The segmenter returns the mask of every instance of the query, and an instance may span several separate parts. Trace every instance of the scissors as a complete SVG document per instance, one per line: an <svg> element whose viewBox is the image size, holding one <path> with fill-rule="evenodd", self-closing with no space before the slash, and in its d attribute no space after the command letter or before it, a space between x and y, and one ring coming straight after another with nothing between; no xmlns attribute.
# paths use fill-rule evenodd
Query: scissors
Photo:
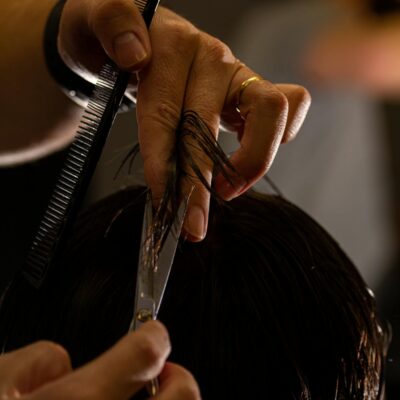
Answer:
<svg viewBox="0 0 400 400"><path fill-rule="evenodd" d="M158 314L170 273L176 251L180 237L190 195L186 199L182 201L178 209L176 217L168 231L165 232L166 236L159 249L154 248L156 246L154 235L151 231L153 220L153 208L151 198L148 194L144 211L137 276L134 312L129 331L137 330L142 324L150 320L155 320ZM154 379L147 386L147 390L152 397L157 394L159 390L158 379Z"/></svg>

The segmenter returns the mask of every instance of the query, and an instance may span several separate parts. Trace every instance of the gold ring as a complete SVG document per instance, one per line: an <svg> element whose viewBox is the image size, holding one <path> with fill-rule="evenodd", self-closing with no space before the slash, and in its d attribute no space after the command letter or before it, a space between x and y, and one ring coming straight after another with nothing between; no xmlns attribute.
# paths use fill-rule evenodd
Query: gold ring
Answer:
<svg viewBox="0 0 400 400"><path fill-rule="evenodd" d="M249 78L242 82L238 91L236 101L236 110L239 114L242 119L245 120L245 119L242 114L240 108L241 98L244 91L249 85L255 82L264 80L260 76L256 75L254 76Z"/></svg>

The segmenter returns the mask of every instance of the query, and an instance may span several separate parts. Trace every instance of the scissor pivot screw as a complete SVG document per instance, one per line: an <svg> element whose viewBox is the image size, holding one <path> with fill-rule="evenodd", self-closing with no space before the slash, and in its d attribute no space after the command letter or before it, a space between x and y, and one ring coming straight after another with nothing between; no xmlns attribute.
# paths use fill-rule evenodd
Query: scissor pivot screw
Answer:
<svg viewBox="0 0 400 400"><path fill-rule="evenodd" d="M142 309L138 311L136 317L138 321L143 323L153 319L153 315L151 311L147 309Z"/></svg>

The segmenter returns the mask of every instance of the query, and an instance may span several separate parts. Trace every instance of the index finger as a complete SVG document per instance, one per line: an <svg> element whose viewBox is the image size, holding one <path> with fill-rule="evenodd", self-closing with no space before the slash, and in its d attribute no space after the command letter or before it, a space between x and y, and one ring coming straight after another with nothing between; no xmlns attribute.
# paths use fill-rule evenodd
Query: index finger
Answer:
<svg viewBox="0 0 400 400"><path fill-rule="evenodd" d="M161 9L155 19L151 34L153 49L153 56L147 68L140 73L137 101L137 112L138 130L141 153L143 159L145 179L152 193L153 200L156 206L162 198L165 190L171 165L170 161L175 143L177 129L180 121L187 83L187 79L198 44L198 30L189 23L180 19L167 10Z"/></svg>
<svg viewBox="0 0 400 400"><path fill-rule="evenodd" d="M193 376L185 369L177 364L167 363L160 377L160 392L152 400L174 400L178 399L187 400L200 400L201 398L199 388Z"/></svg>
<svg viewBox="0 0 400 400"><path fill-rule="evenodd" d="M127 335L109 350L93 361L56 382L49 384L26 398L26 400L48 400L57 398L59 400L75 400L80 399L91 400L126 399L139 391L148 381L157 377L161 371L170 352L170 345L168 333L161 323L157 321L151 321L142 325L140 329L133 333Z"/></svg>
<svg viewBox="0 0 400 400"><path fill-rule="evenodd" d="M24 394L34 390L49 382L53 381L70 372L71 368L71 364L68 353L60 345L47 341L40 341L0 356L0 398L10 396L14 393Z"/></svg>

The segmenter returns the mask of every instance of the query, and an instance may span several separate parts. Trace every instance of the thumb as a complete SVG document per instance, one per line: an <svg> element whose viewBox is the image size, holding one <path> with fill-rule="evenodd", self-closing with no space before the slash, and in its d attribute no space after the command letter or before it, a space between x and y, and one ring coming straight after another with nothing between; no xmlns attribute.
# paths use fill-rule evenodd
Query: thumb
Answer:
<svg viewBox="0 0 400 400"><path fill-rule="evenodd" d="M146 25L138 9L133 0L104 0L99 2L98 0L92 0L93 5L90 23L93 31L107 53L121 68L135 70L142 66L147 59L150 51L150 47Z"/></svg>
<svg viewBox="0 0 400 400"><path fill-rule="evenodd" d="M141 69L149 62L151 51L150 41L147 28L138 8L133 0L85 0L68 0L64 8L60 25L60 36L59 45L61 49L60 53L70 59L73 63L87 65L92 69L93 62L101 65L105 60L99 61L102 53L106 53L120 68L133 72Z"/></svg>
<svg viewBox="0 0 400 400"><path fill-rule="evenodd" d="M71 371L71 364L69 356L65 349L55 343L44 341L40 341L9 353L4 354L0 358L0 398L17 397L31 392L45 384L55 380L63 376Z"/></svg>
<svg viewBox="0 0 400 400"><path fill-rule="evenodd" d="M145 323L136 331L125 336L110 349L91 362L77 369L70 374L48 385L44 386L30 395L25 397L26 400L45 400L49 399L66 400L76 399L95 400L107 400L112 399L117 400L128 399L142 388L146 382L156 377L162 370L170 351L170 344L167 330L157 321L151 321Z"/></svg>

